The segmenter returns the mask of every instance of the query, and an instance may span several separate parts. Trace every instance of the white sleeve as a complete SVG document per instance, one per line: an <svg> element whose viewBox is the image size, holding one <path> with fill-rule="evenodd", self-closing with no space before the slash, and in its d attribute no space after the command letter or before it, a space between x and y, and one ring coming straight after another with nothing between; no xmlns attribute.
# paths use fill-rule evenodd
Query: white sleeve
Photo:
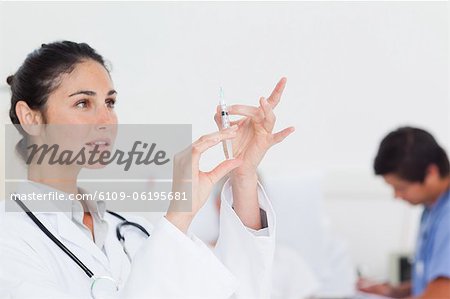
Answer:
<svg viewBox="0 0 450 299"><path fill-rule="evenodd" d="M190 298L195 299L228 298L235 292L237 285L235 278L203 242L193 235L186 235L177 228L169 221L164 216L153 230L150 237L145 241L135 256L131 267L131 271L127 281L120 294L121 298L148 298Z"/></svg>
<svg viewBox="0 0 450 299"><path fill-rule="evenodd" d="M207 246L195 236L188 236L183 233L164 217L163 217L151 232L151 236L143 242L134 257L128 277L118 294L114 294L113 298L128 299L218 299L229 299L235 291L237 286L236 279L228 269L224 266ZM17 230L6 230L3 226L0 230L0 298L73 299L89 299L89 295L68 295L59 278L55 277L51 267L51 260L41 257L40 249L36 251L37 246L32 246L17 236ZM15 227L27 228L26 222ZM39 231L27 232L31 236Z"/></svg>
<svg viewBox="0 0 450 299"><path fill-rule="evenodd" d="M276 221L274 211L262 186L258 182L258 199L260 207L265 213L266 219L262 219L262 223L267 222L267 227L257 231L245 227L232 208L233 197L229 179L224 186L221 195L220 224L219 237L215 249L215 253L224 264L234 275L238 281L238 286L233 298L258 299L270 298L271 275L275 246L275 231Z"/></svg>

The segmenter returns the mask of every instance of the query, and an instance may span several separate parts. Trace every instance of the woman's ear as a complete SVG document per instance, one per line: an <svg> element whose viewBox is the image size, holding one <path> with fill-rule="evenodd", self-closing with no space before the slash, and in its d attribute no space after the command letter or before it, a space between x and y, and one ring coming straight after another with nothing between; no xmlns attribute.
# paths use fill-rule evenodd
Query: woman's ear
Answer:
<svg viewBox="0 0 450 299"><path fill-rule="evenodd" d="M18 101L15 108L17 116L23 129L30 135L35 136L39 135L41 126L43 123L43 119L41 111L31 109L25 101Z"/></svg>

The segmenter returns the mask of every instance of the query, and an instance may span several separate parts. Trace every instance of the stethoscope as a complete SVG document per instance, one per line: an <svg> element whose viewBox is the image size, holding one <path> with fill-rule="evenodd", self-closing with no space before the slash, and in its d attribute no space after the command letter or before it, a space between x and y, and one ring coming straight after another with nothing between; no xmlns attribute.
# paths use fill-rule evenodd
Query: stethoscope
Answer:
<svg viewBox="0 0 450 299"><path fill-rule="evenodd" d="M12 196L14 200L26 213L31 219L40 229L48 237L81 268L92 281L90 290L91 294L91 297L95 299L110 298L111 294L118 292L119 288L119 285L117 281L111 277L107 276L97 276L80 260L60 241L54 236L32 212L28 208L17 196ZM131 263L131 257L125 246L125 238L122 232L122 228L126 226L132 226L137 228L148 237L150 236L147 230L140 224L126 220L124 217L114 212L107 210L107 212L123 221L116 226L116 235L123 248L123 249L129 260Z"/></svg>

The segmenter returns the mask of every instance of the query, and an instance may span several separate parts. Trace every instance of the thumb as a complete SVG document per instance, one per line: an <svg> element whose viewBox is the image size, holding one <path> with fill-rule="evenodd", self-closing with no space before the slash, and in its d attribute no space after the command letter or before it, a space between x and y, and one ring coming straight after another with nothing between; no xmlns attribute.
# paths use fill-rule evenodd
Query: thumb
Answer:
<svg viewBox="0 0 450 299"><path fill-rule="evenodd" d="M239 159L230 159L232 160L227 160L221 163L212 170L210 171L205 173L214 185L215 184L220 180L227 174L233 170L241 165L242 165L243 161Z"/></svg>
<svg viewBox="0 0 450 299"><path fill-rule="evenodd" d="M281 142L288 136L295 131L295 128L293 127L289 127L277 133L273 134L273 144L276 144Z"/></svg>

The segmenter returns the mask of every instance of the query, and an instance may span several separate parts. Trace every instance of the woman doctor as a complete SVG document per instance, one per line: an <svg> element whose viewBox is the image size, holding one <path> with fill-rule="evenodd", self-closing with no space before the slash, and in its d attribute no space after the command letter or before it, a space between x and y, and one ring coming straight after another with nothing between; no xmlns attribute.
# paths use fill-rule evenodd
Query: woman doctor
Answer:
<svg viewBox="0 0 450 299"><path fill-rule="evenodd" d="M165 216L154 226L137 216L125 219L140 225L142 229L130 226L122 231L126 236L126 247L122 247L116 236L116 227L124 220L105 211L104 201L89 203L74 201L69 212L33 212L34 217L46 228L40 228L27 213L0 213L0 297L15 298L259 298L269 298L270 276L274 247L275 217L270 204L262 188L257 182L256 169L268 149L292 133L292 127L273 134L275 119L273 110L280 100L286 81L283 77L268 99L261 98L258 107L238 105L229 107L229 114L244 116L230 128L202 136L192 144L192 150L175 157L174 174L192 170L192 212L176 212L176 206L171 206ZM44 45L30 54L16 73L8 78L12 93L10 113L11 123L16 124L24 137L23 142L49 135L45 125L58 124L71 125L92 124L98 132L118 123L114 109L117 93L102 57L87 44L64 41ZM82 167L75 165L39 165L32 162L28 167L28 180L18 188L17 193L43 193L55 191L65 195L83 193L77 186L77 176ZM231 180L226 183L222 192L222 206L220 214L220 236L214 252L188 231L191 222L208 197L214 184L232 170ZM225 139L233 139L234 159L222 162L210 172L199 171L199 160L202 153ZM183 183L174 175L172 191L183 191ZM44 229L54 236L73 256L63 250L44 233ZM91 278L75 259L91 271ZM57 180L47 179L50 172ZM41 144L46 140L32 140ZM217 122L220 117L218 111L215 117Z"/></svg>

